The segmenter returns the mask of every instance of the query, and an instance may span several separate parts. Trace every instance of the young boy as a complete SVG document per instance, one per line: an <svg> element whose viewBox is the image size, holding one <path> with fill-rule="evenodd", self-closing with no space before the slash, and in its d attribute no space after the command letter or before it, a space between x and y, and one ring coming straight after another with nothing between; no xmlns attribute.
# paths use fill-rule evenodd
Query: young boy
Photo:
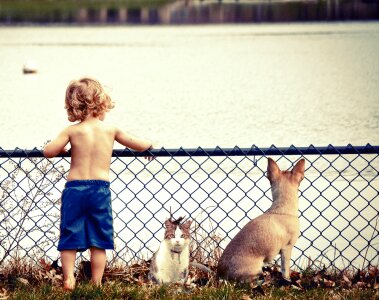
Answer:
<svg viewBox="0 0 379 300"><path fill-rule="evenodd" d="M74 267L77 251L84 251L89 248L92 274L91 282L100 286L106 262L106 254L105 249L114 249L113 236L113 226L109 177L111 159L114 141L137 151L144 151L153 148L150 141L132 136L111 125L102 122L107 112L114 107L110 97L105 92L100 83L96 80L88 78L83 78L77 81L72 81L66 90L65 105L69 121L78 123L66 128L52 141L47 144L43 151L45 157L52 158L66 151L66 146L69 142L71 146L71 165L62 197L60 233L58 248L61 254L63 273L63 285L65 289L71 290L75 288Z"/></svg>

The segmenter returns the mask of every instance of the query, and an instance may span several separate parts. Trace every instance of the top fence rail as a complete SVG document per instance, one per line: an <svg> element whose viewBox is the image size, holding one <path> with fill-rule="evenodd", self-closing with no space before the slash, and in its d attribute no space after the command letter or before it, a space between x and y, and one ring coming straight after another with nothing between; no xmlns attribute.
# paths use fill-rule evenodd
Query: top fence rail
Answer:
<svg viewBox="0 0 379 300"><path fill-rule="evenodd" d="M379 146L373 146L369 144L365 146L354 146L350 144L346 146L334 146L330 144L330 145L323 147L318 147L311 145L308 147L301 147L291 146L287 148L283 147L277 147L273 145L267 148L260 148L254 145L250 148L241 148L237 146L233 148L223 148L217 147L213 149L201 148L202 147L195 148L163 149L158 149L142 152L138 152L128 149L119 149L113 151L113 157L142 157L148 154L164 157L170 156L243 156L247 155L252 156L283 155L326 155L335 154L339 155L350 154L379 154ZM3 150L0 146L0 158L44 157L42 151L38 149L26 150L18 148L11 150ZM70 157L70 152L59 155L59 157Z"/></svg>

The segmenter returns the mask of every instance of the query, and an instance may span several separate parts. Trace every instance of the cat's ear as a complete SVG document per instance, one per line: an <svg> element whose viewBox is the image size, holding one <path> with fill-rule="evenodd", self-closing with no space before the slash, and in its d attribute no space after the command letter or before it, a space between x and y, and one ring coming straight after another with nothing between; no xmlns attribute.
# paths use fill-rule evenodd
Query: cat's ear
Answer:
<svg viewBox="0 0 379 300"><path fill-rule="evenodd" d="M191 223L192 225L192 220L188 220L188 221L182 224L181 227L185 229L190 229Z"/></svg>
<svg viewBox="0 0 379 300"><path fill-rule="evenodd" d="M165 228L169 229L170 228L174 227L174 224L173 224L171 219L172 218L168 219L164 222Z"/></svg>

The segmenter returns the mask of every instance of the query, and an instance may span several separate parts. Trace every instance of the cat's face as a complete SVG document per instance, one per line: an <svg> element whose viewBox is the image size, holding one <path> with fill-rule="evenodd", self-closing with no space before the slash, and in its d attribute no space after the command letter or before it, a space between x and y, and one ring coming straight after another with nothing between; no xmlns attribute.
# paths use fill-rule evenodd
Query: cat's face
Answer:
<svg viewBox="0 0 379 300"><path fill-rule="evenodd" d="M190 226L192 222L193 221L188 221L184 223L179 225L174 223L170 220L165 221L166 228L164 240L169 244L171 250L180 252L181 251L187 246L189 245L190 239Z"/></svg>

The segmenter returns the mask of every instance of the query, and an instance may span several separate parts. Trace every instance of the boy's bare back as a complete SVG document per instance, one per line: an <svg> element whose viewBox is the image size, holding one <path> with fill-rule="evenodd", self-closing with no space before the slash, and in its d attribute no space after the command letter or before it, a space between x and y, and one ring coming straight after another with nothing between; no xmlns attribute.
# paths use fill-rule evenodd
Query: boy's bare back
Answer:
<svg viewBox="0 0 379 300"><path fill-rule="evenodd" d="M91 119L69 127L68 129L68 133L71 146L71 168L67 180L102 180L109 181L109 172L113 146L115 135L115 128L105 124L101 121L96 119Z"/></svg>

